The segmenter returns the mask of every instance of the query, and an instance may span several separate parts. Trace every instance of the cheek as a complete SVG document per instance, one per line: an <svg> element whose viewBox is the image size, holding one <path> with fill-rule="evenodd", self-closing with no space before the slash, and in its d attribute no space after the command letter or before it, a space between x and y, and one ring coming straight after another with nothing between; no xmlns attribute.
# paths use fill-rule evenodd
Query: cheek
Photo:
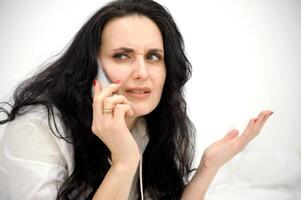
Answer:
<svg viewBox="0 0 301 200"><path fill-rule="evenodd" d="M112 67L111 69L107 70L107 72L113 82L117 81L118 80L122 83L123 83L127 80L130 73L129 71L128 73L128 71L116 68L114 68Z"/></svg>
<svg viewBox="0 0 301 200"><path fill-rule="evenodd" d="M156 101L154 102L159 103L160 100L162 95L164 84L165 84L166 74L165 70L158 70L153 74L152 75L152 80L154 88L155 94L154 92L154 97L153 101Z"/></svg>
<svg viewBox="0 0 301 200"><path fill-rule="evenodd" d="M103 57L102 60L105 69L108 75L112 81L112 82L116 82L117 80L121 82L122 83L124 83L127 79L130 73L130 71L125 67L115 63L108 58L107 57Z"/></svg>
<svg viewBox="0 0 301 200"><path fill-rule="evenodd" d="M166 72L165 68L156 73L155 78L157 80L155 80L157 84L158 89L164 90L163 89L165 83L166 77Z"/></svg>

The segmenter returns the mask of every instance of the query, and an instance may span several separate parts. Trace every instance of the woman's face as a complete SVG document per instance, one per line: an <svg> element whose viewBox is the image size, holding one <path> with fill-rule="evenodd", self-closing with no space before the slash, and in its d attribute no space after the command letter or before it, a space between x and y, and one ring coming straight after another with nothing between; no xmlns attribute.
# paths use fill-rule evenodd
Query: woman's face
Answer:
<svg viewBox="0 0 301 200"><path fill-rule="evenodd" d="M104 65L104 67L112 81L120 80L121 84L121 88L118 90L118 94L123 95L131 102L136 117L148 114L155 109L160 100L166 76L166 71L164 59L164 52L162 36L159 29L153 21L144 16L137 15L133 15L114 19L106 24L103 30L101 37L100 59Z"/></svg>

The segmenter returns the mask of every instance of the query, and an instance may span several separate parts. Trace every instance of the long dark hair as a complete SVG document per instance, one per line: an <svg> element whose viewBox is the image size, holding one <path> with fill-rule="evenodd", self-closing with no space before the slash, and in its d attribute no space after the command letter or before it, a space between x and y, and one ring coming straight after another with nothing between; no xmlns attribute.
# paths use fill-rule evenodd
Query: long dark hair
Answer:
<svg viewBox="0 0 301 200"><path fill-rule="evenodd" d="M7 119L0 121L0 125L12 120L25 112L20 112L20 108L35 105L44 105L48 111L48 119L53 118L53 108L57 108L61 115L62 122L71 134L71 139L60 135L56 135L73 144L74 148L74 159L75 165L73 173L67 179L59 190L57 199L70 199L71 193L74 200L87 191L90 191L88 199L92 198L105 176L110 167L107 159L110 152L106 145L91 132L92 116L92 101L90 89L98 71L97 58L100 48L100 39L103 28L112 19L136 14L148 17L159 27L163 38L166 72L166 79L161 99L158 106L149 114L145 116L150 141L143 155L143 181L144 187L153 199L180 199L184 187L190 173L194 154L193 148L194 144L195 130L186 113L186 102L184 98L184 85L191 76L191 66L184 52L184 43L181 35L172 17L164 7L151 0L118 0L109 3L99 10L86 22L75 36L66 50L57 60L35 75L20 84L14 93L10 111L1 105L0 111L7 114Z"/></svg>

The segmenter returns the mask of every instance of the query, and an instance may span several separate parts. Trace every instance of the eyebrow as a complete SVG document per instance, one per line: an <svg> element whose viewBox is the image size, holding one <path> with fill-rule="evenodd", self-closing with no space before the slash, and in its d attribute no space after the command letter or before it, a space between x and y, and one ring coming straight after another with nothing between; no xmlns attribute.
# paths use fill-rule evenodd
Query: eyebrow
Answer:
<svg viewBox="0 0 301 200"><path fill-rule="evenodd" d="M133 53L134 51L134 49L126 47L120 47L112 50L115 51L119 51L121 50L128 53ZM163 50L158 48L152 48L147 50L149 51L148 52L156 53L157 52L161 52L163 55Z"/></svg>

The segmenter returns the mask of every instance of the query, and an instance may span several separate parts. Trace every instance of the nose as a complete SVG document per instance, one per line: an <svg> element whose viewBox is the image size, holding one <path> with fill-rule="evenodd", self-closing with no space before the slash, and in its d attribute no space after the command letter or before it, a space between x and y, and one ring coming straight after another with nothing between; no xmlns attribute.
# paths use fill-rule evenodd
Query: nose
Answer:
<svg viewBox="0 0 301 200"><path fill-rule="evenodd" d="M146 64L145 60L143 56L139 56L141 57L137 58L134 64L133 69L133 77L136 81L137 79L146 80L149 76L149 74L147 68L147 62Z"/></svg>

